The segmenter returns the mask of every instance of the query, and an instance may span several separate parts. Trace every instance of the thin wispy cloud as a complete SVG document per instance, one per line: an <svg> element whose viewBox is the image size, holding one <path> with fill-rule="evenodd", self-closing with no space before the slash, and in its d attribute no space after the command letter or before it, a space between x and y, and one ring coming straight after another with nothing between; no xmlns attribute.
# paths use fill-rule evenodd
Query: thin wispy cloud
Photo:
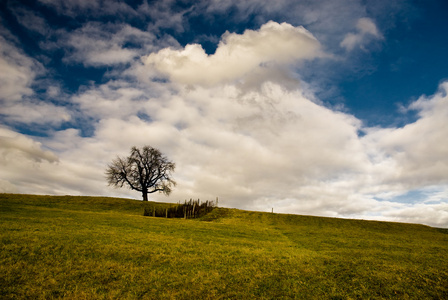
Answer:
<svg viewBox="0 0 448 300"><path fill-rule="evenodd" d="M377 28L374 22L369 18L361 18L357 21L356 28L356 32L347 34L342 41L340 45L344 48L349 51L353 50L356 47L364 47L364 45L372 39L381 39L382 37Z"/></svg>

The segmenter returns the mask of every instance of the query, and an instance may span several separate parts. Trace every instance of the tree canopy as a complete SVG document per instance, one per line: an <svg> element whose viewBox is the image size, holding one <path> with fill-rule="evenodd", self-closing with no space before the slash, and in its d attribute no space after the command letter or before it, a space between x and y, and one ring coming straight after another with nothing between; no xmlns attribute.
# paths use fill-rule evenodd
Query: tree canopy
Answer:
<svg viewBox="0 0 448 300"><path fill-rule="evenodd" d="M109 164L106 170L107 181L110 186L121 187L126 186L131 189L142 193L143 201L148 201L148 193L161 192L168 196L171 193L172 189L176 184L171 175L175 168L175 164L167 159L159 150L150 146L145 146L141 149L134 146L131 150L130 156L124 158L118 157Z"/></svg>

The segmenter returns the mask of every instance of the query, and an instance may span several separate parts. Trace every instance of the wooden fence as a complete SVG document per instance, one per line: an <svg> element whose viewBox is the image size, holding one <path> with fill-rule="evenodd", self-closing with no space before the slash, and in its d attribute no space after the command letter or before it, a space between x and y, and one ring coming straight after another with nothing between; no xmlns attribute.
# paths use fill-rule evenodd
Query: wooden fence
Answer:
<svg viewBox="0 0 448 300"><path fill-rule="evenodd" d="M200 199L196 200L190 199L189 201L185 200L183 204L179 203L173 205L173 206L162 208L154 206L144 208L144 216L162 217L169 218L183 218L187 219L194 218L198 218L210 212L213 208L217 207L218 203L218 197L215 201L206 201L201 203Z"/></svg>

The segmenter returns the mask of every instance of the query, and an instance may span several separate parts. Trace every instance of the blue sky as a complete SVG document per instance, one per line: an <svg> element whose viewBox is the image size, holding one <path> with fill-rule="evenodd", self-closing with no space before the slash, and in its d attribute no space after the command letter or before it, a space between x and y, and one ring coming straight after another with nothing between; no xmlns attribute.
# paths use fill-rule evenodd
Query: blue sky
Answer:
<svg viewBox="0 0 448 300"><path fill-rule="evenodd" d="M228 0L216 1L140 1L52 0L18 1L9 0L0 2L0 163L0 192L53 194L104 195L139 198L138 192L108 188L104 176L105 166L117 155L126 155L131 147L148 144L158 148L176 163L177 188L169 198L154 194L154 200L176 202L185 198L220 199L220 205L245 209L289 213L421 223L448 228L448 98L448 39L444 38L448 30L448 3L444 1L367 1L345 0L297 1Z"/></svg>

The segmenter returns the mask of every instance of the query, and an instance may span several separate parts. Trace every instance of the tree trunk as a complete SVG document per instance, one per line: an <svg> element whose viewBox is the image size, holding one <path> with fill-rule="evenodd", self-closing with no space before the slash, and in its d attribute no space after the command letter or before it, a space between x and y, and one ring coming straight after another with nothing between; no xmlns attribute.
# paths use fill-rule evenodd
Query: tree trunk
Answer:
<svg viewBox="0 0 448 300"><path fill-rule="evenodd" d="M147 193L148 195L147 191L143 190L145 191L142 191L143 202L144 201L148 201L148 197Z"/></svg>

